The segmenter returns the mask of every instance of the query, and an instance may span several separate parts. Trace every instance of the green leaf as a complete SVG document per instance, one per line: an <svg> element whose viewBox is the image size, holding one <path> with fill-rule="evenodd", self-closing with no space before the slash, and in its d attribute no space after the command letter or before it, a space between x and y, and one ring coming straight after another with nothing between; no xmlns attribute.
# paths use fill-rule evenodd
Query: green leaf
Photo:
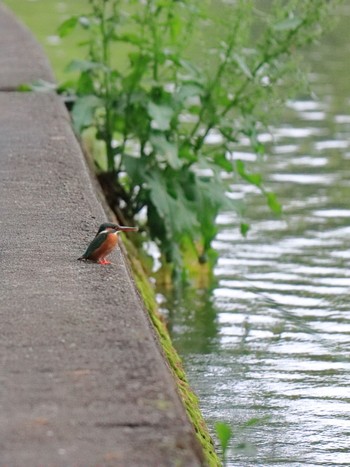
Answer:
<svg viewBox="0 0 350 467"><path fill-rule="evenodd" d="M253 76L243 57L240 56L234 52L233 57L235 61L238 65L241 70L248 78L252 79L253 77Z"/></svg>
<svg viewBox="0 0 350 467"><path fill-rule="evenodd" d="M17 90L21 92L28 92L32 91L41 92L49 92L56 91L57 89L57 84L53 83L40 79L37 80L31 83L24 83L18 86Z"/></svg>
<svg viewBox="0 0 350 467"><path fill-rule="evenodd" d="M246 223L241 223L240 226L240 231L242 236L245 237L246 237L248 232L250 228L250 225Z"/></svg>
<svg viewBox="0 0 350 467"><path fill-rule="evenodd" d="M194 150L192 145L186 142L181 144L180 145L178 149L179 149L179 157L182 159L184 159L191 163L197 161L197 154L195 154Z"/></svg>
<svg viewBox="0 0 350 467"><path fill-rule="evenodd" d="M282 207L280 203L278 201L275 193L271 192L267 192L266 194L267 202L269 207L275 214L280 215L282 212Z"/></svg>
<svg viewBox="0 0 350 467"><path fill-rule="evenodd" d="M154 172L146 177L147 182L150 193L150 198L158 213L160 218L163 220L169 240L174 241L182 236L186 234L194 235L199 226L196 216L195 206L186 199L180 185L175 187L175 197L169 194L165 173L158 171L152 171Z"/></svg>
<svg viewBox="0 0 350 467"><path fill-rule="evenodd" d="M81 72L81 73L77 81L76 86L77 93L81 95L90 95L94 94L95 89L94 88L94 81L92 76L90 72L86 71L87 72Z"/></svg>
<svg viewBox="0 0 350 467"><path fill-rule="evenodd" d="M303 20L297 17L292 17L277 23L273 25L273 29L276 31L286 31L293 30L300 26L302 24Z"/></svg>
<svg viewBox="0 0 350 467"><path fill-rule="evenodd" d="M215 224L215 220L219 212L225 210L230 211L235 208L235 202L226 196L226 188L219 176L205 177L198 177L194 171L193 174L193 180L190 179L185 181L184 184L186 190L192 190L192 195L189 191L188 195L189 199L192 196L196 207L197 217L200 223L201 227L200 233L202 237L204 249L205 251L210 249L211 243L217 233L217 228Z"/></svg>
<svg viewBox="0 0 350 467"><path fill-rule="evenodd" d="M252 142L252 146L254 150L254 152L258 155L264 155L265 153L265 148L264 144L263 144L257 140L254 142Z"/></svg>
<svg viewBox="0 0 350 467"><path fill-rule="evenodd" d="M215 425L215 430L218 438L220 442L223 453L223 457L225 458L225 455L230 441L233 435L233 433L229 425L223 422L216 422Z"/></svg>
<svg viewBox="0 0 350 467"><path fill-rule="evenodd" d="M226 185L222 181L219 175L215 175L211 177L196 177L196 182L195 180L197 191L197 202L203 203L202 210L204 211L212 208L217 211L227 209L225 210L230 210L234 208L236 202L226 196Z"/></svg>
<svg viewBox="0 0 350 467"><path fill-rule="evenodd" d="M243 161L237 159L236 164L236 168L239 175L245 180L251 184L256 186L261 188L262 180L261 174L255 173L247 173L245 169L245 165Z"/></svg>
<svg viewBox="0 0 350 467"><path fill-rule="evenodd" d="M131 69L132 70L130 74L124 76L122 82L126 92L131 91L138 85L139 85L141 81L143 76L148 70L148 65L150 61L150 57L144 54L134 53L134 52L129 54Z"/></svg>
<svg viewBox="0 0 350 467"><path fill-rule="evenodd" d="M117 34L113 36L115 40L122 42L129 43L138 46L142 44L143 42L142 37L136 34L129 32L130 33Z"/></svg>
<svg viewBox="0 0 350 467"><path fill-rule="evenodd" d="M173 169L177 170L182 167L183 163L178 156L178 149L176 144L168 141L163 133L153 133L150 137L150 141L154 149L159 155L163 156L165 160Z"/></svg>
<svg viewBox="0 0 350 467"><path fill-rule="evenodd" d="M199 96L201 96L204 94L204 90L202 86L200 84L193 81L189 81L182 84L178 91L176 95L176 99L182 102L186 101L187 99Z"/></svg>
<svg viewBox="0 0 350 467"><path fill-rule="evenodd" d="M133 185L141 185L145 180L146 168L147 162L147 158L143 157L135 157L130 155L124 154L123 157L123 162L124 168L131 180Z"/></svg>
<svg viewBox="0 0 350 467"><path fill-rule="evenodd" d="M83 60L74 60L67 66L65 71L69 72L73 72L77 71L82 72L89 71L93 69L101 68L104 66L100 63L91 61Z"/></svg>
<svg viewBox="0 0 350 467"><path fill-rule="evenodd" d="M68 35L76 26L79 20L79 18L78 16L74 16L66 20L58 27L57 31L58 35L62 38Z"/></svg>
<svg viewBox="0 0 350 467"><path fill-rule="evenodd" d="M152 118L154 125L155 123L155 128L164 131L170 129L170 123L172 118L174 114L174 110L170 107L165 105L159 105L149 101L148 106L148 115Z"/></svg>
<svg viewBox="0 0 350 467"><path fill-rule="evenodd" d="M178 37L182 30L182 18L178 16L174 15L172 15L170 22L170 27L172 39L175 41L177 37Z"/></svg>
<svg viewBox="0 0 350 467"><path fill-rule="evenodd" d="M101 106L101 100L93 95L86 95L78 98L73 108L72 113L74 128L79 132L93 124L95 112L97 107Z"/></svg>
<svg viewBox="0 0 350 467"><path fill-rule="evenodd" d="M219 153L221 154L215 154L213 159L215 164L222 169L229 173L233 171L233 166L232 162L227 159L224 153Z"/></svg>

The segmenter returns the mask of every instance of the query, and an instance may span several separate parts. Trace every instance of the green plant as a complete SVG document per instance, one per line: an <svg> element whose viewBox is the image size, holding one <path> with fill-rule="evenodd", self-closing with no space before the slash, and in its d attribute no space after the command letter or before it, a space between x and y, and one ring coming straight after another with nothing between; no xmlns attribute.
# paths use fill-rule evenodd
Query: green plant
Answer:
<svg viewBox="0 0 350 467"><path fill-rule="evenodd" d="M215 431L218 439L220 443L222 455L222 461L224 467L226 464L226 457L229 444L233 436L233 433L230 427L227 423L221 422L216 422L215 427Z"/></svg>
<svg viewBox="0 0 350 467"><path fill-rule="evenodd" d="M228 451L230 444L232 445L234 438L234 434L232 429L229 424L220 421L215 423L214 427L217 438L220 444L221 451L221 455L223 467L225 467ZM248 430L254 429L257 425L265 423L271 417L267 416L261 417L255 417L251 418L246 421L235 427L235 437L237 438L243 435L244 436L245 431ZM240 441L239 443L237 439L237 443L233 446L230 446L237 451L251 455L255 451L254 447L251 443L246 441Z"/></svg>
<svg viewBox="0 0 350 467"><path fill-rule="evenodd" d="M112 207L120 217L132 219L146 211L147 217L146 226L151 238L160 246L164 261L173 264L175 272L181 270L184 251L196 256L200 263L216 259L211 244L217 232L215 220L219 212L225 209L241 210L241 205L233 202L227 192L235 190L222 178L222 173L241 178L261 191L273 212L280 214L281 208L274 193L264 188L261 175L242 161L234 158L234 151L241 137L248 138L253 151L263 157L264 149L258 138L259 128L267 122L271 109L286 98L297 79L298 71L296 52L319 36L335 3L304 0L275 1L269 11L259 11L254 0L240 0L228 6L218 0L218 6L226 20L214 16L216 12L198 0L89 0L90 10L87 14L70 18L61 25L59 32L63 37L80 24L86 34L87 59L72 61L67 70L79 73L74 89L76 97L72 112L75 127L78 132L94 127L96 137L105 143L106 163L97 162L100 179ZM200 28L205 39L200 43L196 42L196 33ZM249 226L242 221L241 232L246 235Z"/></svg>

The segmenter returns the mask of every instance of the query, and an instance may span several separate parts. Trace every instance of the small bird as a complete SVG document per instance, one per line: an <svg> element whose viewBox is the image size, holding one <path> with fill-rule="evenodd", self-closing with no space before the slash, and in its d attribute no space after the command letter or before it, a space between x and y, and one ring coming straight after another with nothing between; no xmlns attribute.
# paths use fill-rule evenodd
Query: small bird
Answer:
<svg viewBox="0 0 350 467"><path fill-rule="evenodd" d="M118 232L125 231L138 231L137 227L125 226L121 226L117 224L108 223L101 224L95 237L92 241L87 248L85 252L78 260L90 260L96 262L100 264L111 264L106 258L112 251L118 243Z"/></svg>

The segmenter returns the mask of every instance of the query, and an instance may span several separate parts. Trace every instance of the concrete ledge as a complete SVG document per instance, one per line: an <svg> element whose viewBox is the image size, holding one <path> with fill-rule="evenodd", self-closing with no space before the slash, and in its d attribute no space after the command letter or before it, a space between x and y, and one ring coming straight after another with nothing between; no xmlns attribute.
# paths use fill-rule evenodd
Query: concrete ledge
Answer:
<svg viewBox="0 0 350 467"><path fill-rule="evenodd" d="M2 363L0 375L0 466L28 467L47 466L184 466L188 467L202 465L202 455L176 390L175 386L120 250L110 257L114 264L110 266L83 263L76 260L93 236L99 223L106 219L106 215L97 199L79 146L71 129L69 116L59 98L52 94L24 94L13 92L0 92L0 252L1 281L0 296L0 352ZM33 38L0 5L0 86L4 89L36 77L51 79L52 75L40 53L35 52L22 68L22 58L32 46ZM10 37L12 59L2 52Z"/></svg>

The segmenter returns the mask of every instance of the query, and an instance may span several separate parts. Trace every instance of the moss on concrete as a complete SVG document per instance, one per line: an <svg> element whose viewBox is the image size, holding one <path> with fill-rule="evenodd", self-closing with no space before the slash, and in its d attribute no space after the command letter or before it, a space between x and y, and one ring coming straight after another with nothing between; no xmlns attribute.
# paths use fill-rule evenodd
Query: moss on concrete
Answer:
<svg viewBox="0 0 350 467"><path fill-rule="evenodd" d="M192 390L189 384L180 358L172 344L170 337L164 322L158 311L157 305L153 288L149 281L142 265L139 259L139 252L132 243L124 237L124 245L129 254L129 258L133 271L137 286L149 313L150 318L159 337L160 342L177 385L179 393L184 405L189 418L193 425L198 439L203 449L207 464L211 467L217 467L222 465L220 460L215 451L214 445L206 424L199 407L198 399Z"/></svg>

